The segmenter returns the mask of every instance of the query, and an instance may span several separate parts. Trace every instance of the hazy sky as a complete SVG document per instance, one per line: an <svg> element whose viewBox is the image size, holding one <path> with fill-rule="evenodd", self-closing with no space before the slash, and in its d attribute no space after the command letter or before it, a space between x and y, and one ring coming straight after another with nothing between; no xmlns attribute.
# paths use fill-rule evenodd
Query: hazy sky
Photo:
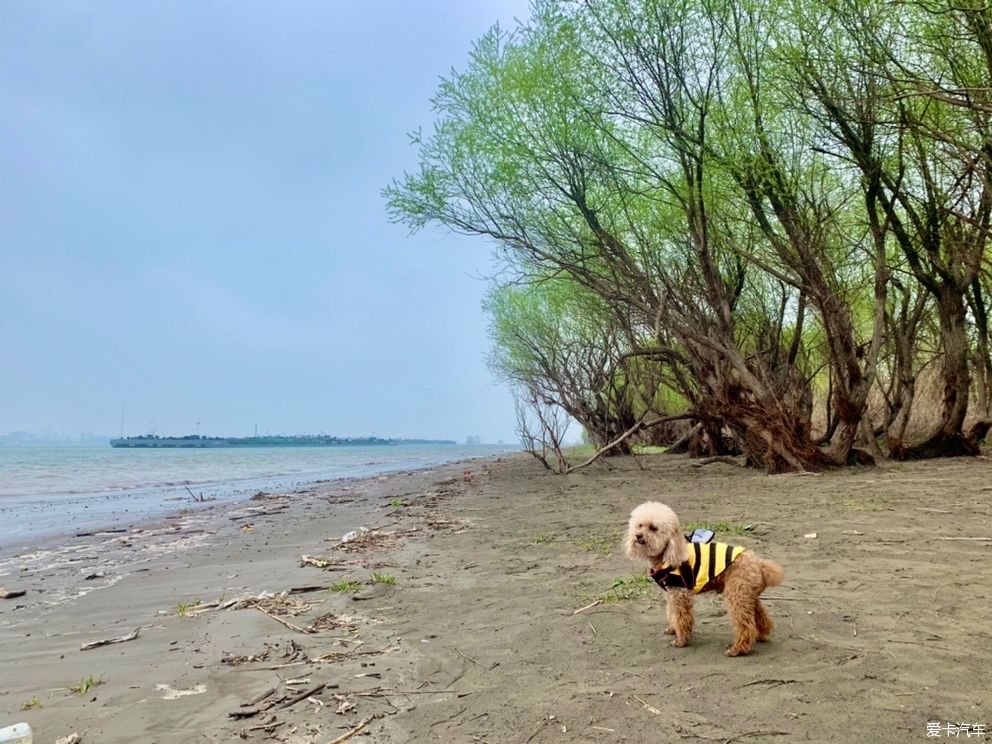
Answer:
<svg viewBox="0 0 992 744"><path fill-rule="evenodd" d="M225 435L262 431L445 437L513 440L513 403L485 367L486 321L480 308L491 249L484 241L429 231L413 236L387 221L381 188L416 162L406 133L433 120L429 102L440 75L464 64L472 41L498 20L506 27L527 14L526 0L368 0L177 2L7 0L0 5L0 405L0 433L15 430L118 433L123 402L126 433L185 434L200 420L202 433Z"/></svg>

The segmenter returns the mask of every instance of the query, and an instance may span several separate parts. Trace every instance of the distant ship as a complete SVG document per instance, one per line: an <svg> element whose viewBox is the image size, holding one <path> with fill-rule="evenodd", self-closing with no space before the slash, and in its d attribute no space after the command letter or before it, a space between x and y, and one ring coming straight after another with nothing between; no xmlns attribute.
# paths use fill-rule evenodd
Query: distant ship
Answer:
<svg viewBox="0 0 992 744"><path fill-rule="evenodd" d="M115 448L207 448L230 447L310 447L402 445L407 444L452 445L457 443L453 440L399 439L386 439L375 437L348 438L320 435L274 436L258 436L235 438L209 437L197 435L189 435L181 437L162 437L150 435L111 439L109 444Z"/></svg>

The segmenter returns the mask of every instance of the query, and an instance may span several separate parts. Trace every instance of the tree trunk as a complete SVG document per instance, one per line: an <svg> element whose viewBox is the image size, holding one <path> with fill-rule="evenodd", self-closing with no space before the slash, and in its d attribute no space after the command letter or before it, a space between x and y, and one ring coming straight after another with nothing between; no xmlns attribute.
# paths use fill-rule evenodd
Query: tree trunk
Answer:
<svg viewBox="0 0 992 744"><path fill-rule="evenodd" d="M976 441L965 436L962 430L968 407L970 384L969 348L966 325L967 321L964 296L953 287L944 282L937 297L938 314L943 345L943 374L944 382L941 420L933 433L923 442L894 453L894 459L925 459L937 457L972 456L980 454Z"/></svg>

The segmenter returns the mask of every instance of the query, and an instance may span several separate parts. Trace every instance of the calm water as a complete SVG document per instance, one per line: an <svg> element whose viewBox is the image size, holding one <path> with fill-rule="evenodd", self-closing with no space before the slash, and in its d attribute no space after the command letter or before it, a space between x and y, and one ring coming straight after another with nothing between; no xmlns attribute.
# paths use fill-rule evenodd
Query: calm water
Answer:
<svg viewBox="0 0 992 744"><path fill-rule="evenodd" d="M501 446L421 445L358 447L124 450L106 446L44 446L0 447L0 547L33 542L38 538L106 526L128 524L189 506L191 501L185 488L222 502L243 499L260 489L284 489L316 480L368 476L395 471L427 467L457 460L509 452L516 448Z"/></svg>

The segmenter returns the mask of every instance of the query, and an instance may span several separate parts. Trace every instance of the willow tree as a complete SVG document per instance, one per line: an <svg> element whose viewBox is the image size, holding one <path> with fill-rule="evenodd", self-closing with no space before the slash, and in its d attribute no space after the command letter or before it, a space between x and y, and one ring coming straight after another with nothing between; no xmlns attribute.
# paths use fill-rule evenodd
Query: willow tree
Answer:
<svg viewBox="0 0 992 744"><path fill-rule="evenodd" d="M826 145L836 159L854 164L860 173L867 219L877 242L893 241L899 248L914 279L933 299L941 332L944 387L941 420L924 443L908 447L896 438L890 442L893 457L908 458L977 453L977 437L984 427L967 436L963 431L971 387L968 295L979 288L978 277L986 251L992 199L992 129L990 123L992 88L992 14L985 3L875 3L868 0L848 0L837 4L804 4L786 31L792 46L790 69L796 80L797 99L809 102L807 110L827 135Z"/></svg>
<svg viewBox="0 0 992 744"><path fill-rule="evenodd" d="M490 366L499 376L528 393L527 400L543 405L556 405L578 422L597 446L602 447L614 441L644 418L647 400L639 386L646 382L643 367L639 376L631 374L632 361L624 334L610 310L597 296L561 276L528 285L509 285L494 287L485 304L490 316L490 334L493 344ZM630 442L627 438L611 449L610 454L630 454Z"/></svg>
<svg viewBox="0 0 992 744"><path fill-rule="evenodd" d="M627 367L624 379L658 369L703 430L711 452L731 447L768 471L799 470L850 461L858 437L878 456L876 435L884 430L894 457L973 452L978 432L964 435L973 357L992 381L983 267L992 200L989 188L992 43L989 9L967 3L934 13L929 6L807 0L586 0L580 4L537 0L531 21L509 34L496 27L476 44L466 69L445 79L434 102L439 116L432 135L419 140L421 168L386 189L392 215L417 229L431 223L492 239L524 285L558 277L595 299L589 325L602 333L583 336L587 357L608 379L616 368L616 351L646 362L643 370ZM938 316L945 381L942 419L933 436L914 448L902 444L920 362L917 333L931 306ZM528 338L532 360L551 353L538 340L550 327L534 323L497 342L506 349ZM827 430L813 434L812 396L827 378ZM867 417L871 391L880 390L890 412L880 426ZM582 396L603 388L595 375L582 373ZM607 335L612 357L595 357ZM967 41L959 48L944 38L952 32Z"/></svg>

